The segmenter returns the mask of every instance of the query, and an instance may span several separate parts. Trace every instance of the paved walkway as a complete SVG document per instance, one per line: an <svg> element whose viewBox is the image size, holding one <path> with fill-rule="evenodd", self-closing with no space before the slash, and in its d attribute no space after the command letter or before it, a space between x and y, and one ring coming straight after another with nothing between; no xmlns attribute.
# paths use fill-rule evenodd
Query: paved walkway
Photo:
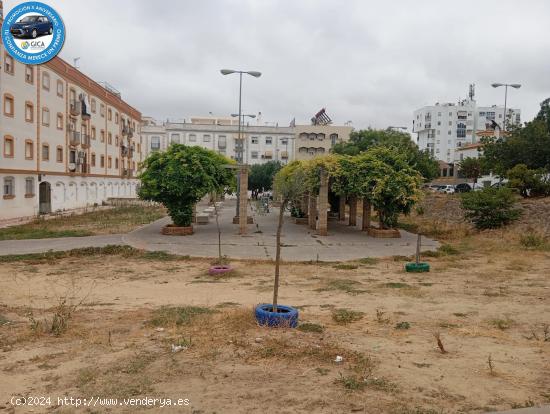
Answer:
<svg viewBox="0 0 550 414"><path fill-rule="evenodd" d="M344 222L329 221L328 229L329 235L325 237L319 236L306 225L296 225L290 217L286 217L282 237L282 256L285 261L333 261L350 260L368 257L380 257L396 255L411 255L415 253L416 245L416 235L403 231L401 239L383 239L370 237L356 227L349 227ZM275 240L278 215L278 209L274 207L269 214L262 215L251 211L256 223L248 226L249 234L242 236L238 234L238 225L232 224L232 218L235 214L235 201L228 201L220 213L220 224L222 235L222 254L232 258L275 259ZM171 253L201 257L216 257L218 250L216 225L213 217L208 225L195 225L195 234L191 236L165 236L160 233L162 227L171 222L169 218L164 218L156 222L123 236L124 242L134 247L149 250L163 250ZM423 250L434 250L439 246L436 241L423 238Z"/></svg>
<svg viewBox="0 0 550 414"><path fill-rule="evenodd" d="M290 217L286 217L282 236L282 258L288 261L341 261L372 257L399 255L409 256L415 253L416 243L416 235L401 230L402 237L398 239L382 239L370 237L356 227L349 227L344 222L329 221L329 235L325 237L319 236L306 225L296 225ZM0 255L45 252L49 250L56 251L87 247L100 247L110 244L126 244L136 248L154 251L164 251L175 254L199 257L216 257L218 252L216 223L213 217L207 225L195 225L195 234L191 236L165 236L160 233L162 227L172 221L167 217L123 235L110 235L28 240L0 241ZM235 201L228 201L220 213L220 225L222 233L222 254L235 259L275 259L275 235L278 217L278 209L274 207L269 214L249 213L254 215L255 224L249 226L249 234L242 236L238 234L238 225L231 224L235 211ZM435 250L439 243L423 237L423 250Z"/></svg>

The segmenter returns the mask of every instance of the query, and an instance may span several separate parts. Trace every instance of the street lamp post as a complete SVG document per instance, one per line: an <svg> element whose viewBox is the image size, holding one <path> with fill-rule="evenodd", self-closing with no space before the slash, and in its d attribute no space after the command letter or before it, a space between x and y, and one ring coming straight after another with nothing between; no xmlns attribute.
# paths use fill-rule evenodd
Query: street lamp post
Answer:
<svg viewBox="0 0 550 414"><path fill-rule="evenodd" d="M244 137L241 142L242 146L242 152L246 152L246 157L242 156L241 157L241 162L245 164L246 166L248 163L248 152L246 147L244 143ZM241 118L240 125L241 123L244 127L244 121L245 117L254 118L257 116L254 114L241 114ZM238 114L231 114L231 117L237 117L240 115Z"/></svg>
<svg viewBox="0 0 550 414"><path fill-rule="evenodd" d="M229 69L221 69L220 72L223 75L229 75L235 73L239 73L239 102L238 125L238 146L236 146L237 153L236 154L236 159L238 164L242 164L243 160L243 143L241 137L242 108L242 75L247 74L257 78L261 76L261 72L255 71L241 71ZM237 173L237 199L236 214L237 218L239 215L240 199L239 201L240 189L240 175L241 174Z"/></svg>
<svg viewBox="0 0 550 414"><path fill-rule="evenodd" d="M521 84L517 84L497 83L493 83L490 85L494 88L497 88L501 86L505 86L505 90L504 111L504 115L501 132L502 132L503 134L506 129L506 125L507 113L506 114L507 106L507 92L508 86L518 89L521 87Z"/></svg>

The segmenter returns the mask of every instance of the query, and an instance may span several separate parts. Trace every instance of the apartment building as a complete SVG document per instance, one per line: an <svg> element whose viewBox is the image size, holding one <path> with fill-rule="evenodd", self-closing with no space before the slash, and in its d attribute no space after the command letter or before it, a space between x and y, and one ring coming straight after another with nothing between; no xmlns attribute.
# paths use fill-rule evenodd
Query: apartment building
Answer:
<svg viewBox="0 0 550 414"><path fill-rule="evenodd" d="M145 156L154 151L166 150L171 143L199 146L216 151L232 159L236 159L239 149L238 120L224 117L194 117L178 122L169 121L161 122L149 117L144 117L141 131ZM290 160L294 159L294 132L292 127L285 127L262 125L254 121L241 126L241 138L243 142L243 161L249 165L260 164L270 161L279 161L285 164Z"/></svg>
<svg viewBox="0 0 550 414"><path fill-rule="evenodd" d="M281 127L277 125L263 125L259 123L251 122L242 126L241 136L243 140L243 161L249 165L260 164L270 161L279 161L284 164L297 159L307 159L329 153L333 145L339 142L348 141L353 127L326 125L295 125L287 127ZM172 142L190 145L196 145L216 151L236 160L238 145L238 121L232 118L208 117L192 117L181 122L161 122L149 117L144 117L141 131L142 135L145 157L152 151L165 150Z"/></svg>
<svg viewBox="0 0 550 414"><path fill-rule="evenodd" d="M416 132L416 142L420 149L428 150L436 159L452 164L458 157L457 150L466 145L479 143L479 131L493 130L502 127L505 115L503 106L494 105L490 106L478 106L474 99L468 99L455 103L437 103L431 106L426 106L414 111L413 120L413 137ZM516 108L506 108L506 125L521 123L521 110Z"/></svg>
<svg viewBox="0 0 550 414"><path fill-rule="evenodd" d="M111 87L99 84L58 57L42 65L29 66L16 61L0 46L0 146L0 181L2 185L2 197L0 201L0 219L22 217L100 204L110 197L134 197L137 183L135 172L141 157L140 129L141 113L121 99L120 94Z"/></svg>
<svg viewBox="0 0 550 414"><path fill-rule="evenodd" d="M333 146L337 143L349 141L350 134L354 128L347 126L337 126L331 124L327 125L297 125L294 127L295 141L295 155L298 160L310 159L317 156L328 154Z"/></svg>

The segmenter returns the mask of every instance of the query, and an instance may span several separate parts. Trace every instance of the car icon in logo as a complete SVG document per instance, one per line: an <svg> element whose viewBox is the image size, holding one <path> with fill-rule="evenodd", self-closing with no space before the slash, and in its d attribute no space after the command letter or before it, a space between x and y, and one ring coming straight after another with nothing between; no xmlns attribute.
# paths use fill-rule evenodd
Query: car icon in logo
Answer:
<svg viewBox="0 0 550 414"><path fill-rule="evenodd" d="M10 33L17 38L36 38L43 35L51 35L53 32L53 25L46 16L38 15L29 15L24 17L10 27Z"/></svg>

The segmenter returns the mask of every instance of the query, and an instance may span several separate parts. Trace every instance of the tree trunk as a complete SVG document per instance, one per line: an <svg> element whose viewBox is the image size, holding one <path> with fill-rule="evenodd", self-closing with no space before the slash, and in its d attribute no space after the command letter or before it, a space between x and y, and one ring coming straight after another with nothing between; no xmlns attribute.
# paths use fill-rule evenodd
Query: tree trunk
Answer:
<svg viewBox="0 0 550 414"><path fill-rule="evenodd" d="M215 212L216 223L218 235L218 243L219 259L219 263L217 264L221 265L222 263L221 241L221 232L219 224L218 213L216 202L214 202L214 206Z"/></svg>
<svg viewBox="0 0 550 414"><path fill-rule="evenodd" d="M280 262L281 250L281 236L284 217L284 213L288 200L283 200L283 201L280 207L279 218L276 236L276 248L275 271L274 289L273 296L272 311L277 312L278 289L279 287Z"/></svg>

